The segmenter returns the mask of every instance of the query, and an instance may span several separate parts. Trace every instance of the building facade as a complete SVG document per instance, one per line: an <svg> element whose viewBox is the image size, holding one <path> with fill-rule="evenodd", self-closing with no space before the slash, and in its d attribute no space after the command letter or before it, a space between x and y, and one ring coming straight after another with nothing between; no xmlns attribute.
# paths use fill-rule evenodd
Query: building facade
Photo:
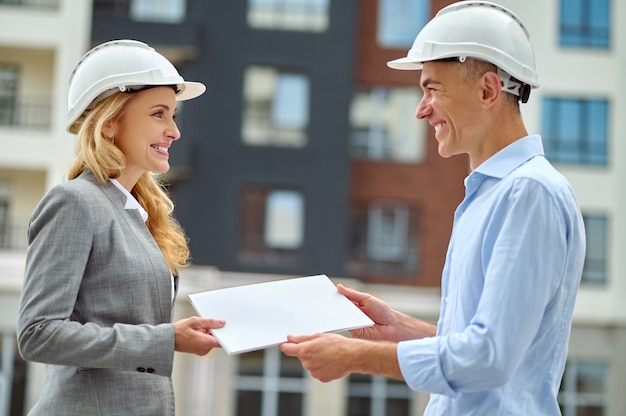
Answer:
<svg viewBox="0 0 626 416"><path fill-rule="evenodd" d="M25 250L25 235L29 214L46 190L62 180L76 143L64 130L67 80L75 62L91 45L112 39L129 38L145 41L172 60L186 79L205 82L208 93L180 107L177 121L184 137L173 146L167 178L179 218L190 239L194 265L183 272L176 313L178 318L194 314L185 294L203 290L320 273L384 299L399 310L435 322L439 308L438 287L454 210L464 195L463 180L469 170L466 157L440 158L430 127L413 116L421 95L418 72L389 70L384 63L406 53L419 29L450 0L231 0L224 2L193 0L0 0L0 199L0 315L3 363L0 367L0 415L25 412L36 399L42 383L42 366L22 362L15 353L14 332ZM588 237L587 261L576 308L567 368L560 393L563 415L626 415L626 398L621 393L626 383L626 311L620 304L626 285L621 275L626 268L619 251L625 247L626 216L622 214L620 180L626 173L626 149L618 139L626 130L626 121L619 117L626 104L619 79L626 62L625 30L618 23L626 18L626 6L615 0L497 0L520 16L532 34L541 86L521 108L529 131L543 135L548 158L570 179L582 206ZM203 358L177 353L173 375L177 399L177 414L231 416L369 416L422 414L429 395L412 392L403 384L380 377L356 375L325 384L309 379L296 361L271 349L231 357L219 350Z"/></svg>

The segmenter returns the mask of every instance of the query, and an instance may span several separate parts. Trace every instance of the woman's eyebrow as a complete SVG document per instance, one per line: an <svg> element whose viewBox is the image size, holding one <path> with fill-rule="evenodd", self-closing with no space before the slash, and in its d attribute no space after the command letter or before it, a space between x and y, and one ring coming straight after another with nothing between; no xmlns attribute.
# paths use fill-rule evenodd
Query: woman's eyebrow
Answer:
<svg viewBox="0 0 626 416"><path fill-rule="evenodd" d="M171 111L171 107L169 105L165 104L156 104L151 107L151 110L156 109L163 109L167 111ZM174 107L173 112L175 114L178 109L178 107Z"/></svg>

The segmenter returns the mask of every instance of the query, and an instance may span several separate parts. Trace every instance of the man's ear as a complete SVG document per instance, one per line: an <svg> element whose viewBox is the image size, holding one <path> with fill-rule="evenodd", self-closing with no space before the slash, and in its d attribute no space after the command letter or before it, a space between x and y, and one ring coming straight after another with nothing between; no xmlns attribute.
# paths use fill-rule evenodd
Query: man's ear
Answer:
<svg viewBox="0 0 626 416"><path fill-rule="evenodd" d="M488 108L493 106L502 93L502 88L501 81L497 74L491 71L487 71L481 78L481 85L483 93L482 96L483 105Z"/></svg>

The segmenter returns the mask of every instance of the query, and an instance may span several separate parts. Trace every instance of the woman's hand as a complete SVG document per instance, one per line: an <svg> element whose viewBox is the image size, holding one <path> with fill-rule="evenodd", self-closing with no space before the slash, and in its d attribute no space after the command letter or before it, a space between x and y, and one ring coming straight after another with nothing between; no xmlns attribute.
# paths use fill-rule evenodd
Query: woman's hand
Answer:
<svg viewBox="0 0 626 416"><path fill-rule="evenodd" d="M205 355L215 348L220 346L216 339L211 333L211 329L220 328L225 325L225 321L207 318L202 318L195 316L180 320L174 323L175 337L175 351L191 353L201 356Z"/></svg>

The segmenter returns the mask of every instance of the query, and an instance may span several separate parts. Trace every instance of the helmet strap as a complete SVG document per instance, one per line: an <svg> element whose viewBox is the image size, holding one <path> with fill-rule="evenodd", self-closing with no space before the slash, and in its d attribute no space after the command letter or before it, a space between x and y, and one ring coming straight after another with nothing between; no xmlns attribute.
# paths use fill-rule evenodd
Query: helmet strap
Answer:
<svg viewBox="0 0 626 416"><path fill-rule="evenodd" d="M530 86L520 81L513 77L505 71L498 67L497 68L497 74L501 81L502 91L518 96L523 103L527 103L530 93Z"/></svg>

